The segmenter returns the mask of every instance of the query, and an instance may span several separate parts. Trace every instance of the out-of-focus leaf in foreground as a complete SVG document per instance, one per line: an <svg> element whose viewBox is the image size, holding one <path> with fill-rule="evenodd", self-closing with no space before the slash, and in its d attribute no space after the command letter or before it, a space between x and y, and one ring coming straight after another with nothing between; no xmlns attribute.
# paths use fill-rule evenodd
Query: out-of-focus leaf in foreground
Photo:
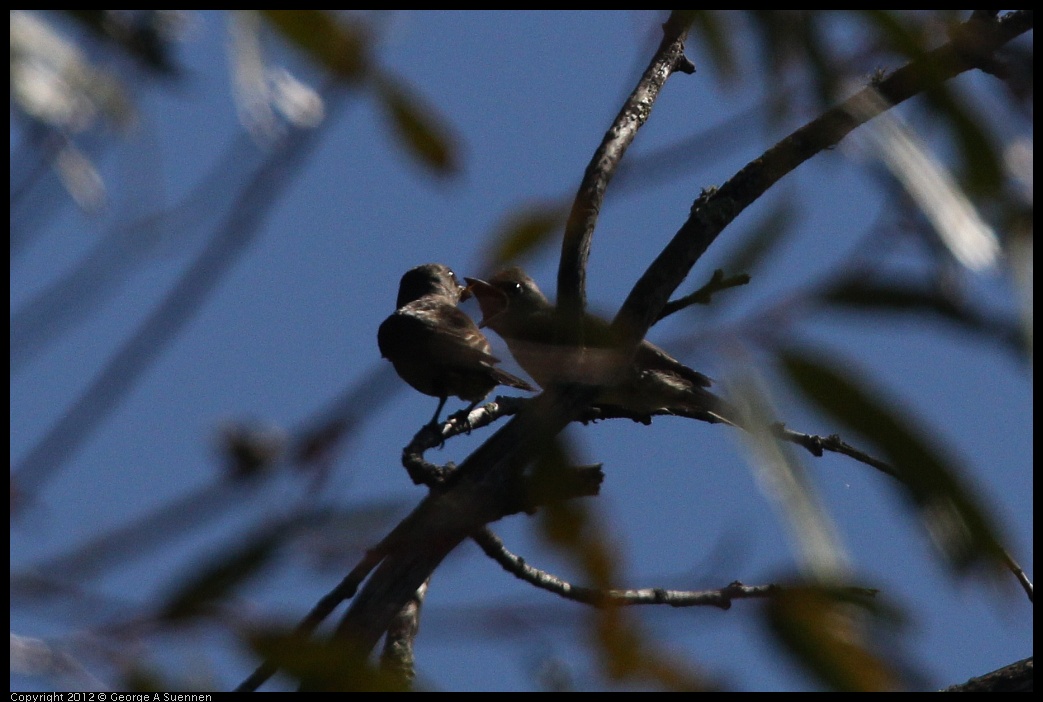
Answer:
<svg viewBox="0 0 1043 702"><path fill-rule="evenodd" d="M416 92L392 78L385 76L376 81L378 95L386 112L394 133L406 151L419 163L438 175L448 175L457 171L460 165L459 148L446 122L440 118L430 106L424 104Z"/></svg>
<svg viewBox="0 0 1043 702"><path fill-rule="evenodd" d="M790 350L781 354L783 370L805 396L829 416L872 442L894 469L900 481L900 490L915 506L925 526L950 565L960 572L977 563L1003 565L1003 552L994 525L979 501L963 483L954 464L916 423L850 371L842 371L835 365L810 353Z"/></svg>
<svg viewBox="0 0 1043 702"><path fill-rule="evenodd" d="M363 78L368 68L366 37L355 24L340 20L328 11L316 10L262 10L262 16L291 43L336 77L355 82Z"/></svg>
<svg viewBox="0 0 1043 702"><path fill-rule="evenodd" d="M606 676L612 680L628 683L653 684L664 690L689 691L705 689L706 684L689 663L662 650L653 637L646 634L625 607L606 602L591 611L588 627L592 651L598 658ZM540 510L538 525L541 537L573 562L584 580L582 584L605 590L618 587L619 569L619 555L606 530L598 526L598 516L580 501L549 502ZM551 443L536 462L532 482L553 481L569 464L567 447L560 439Z"/></svg>
<svg viewBox="0 0 1043 702"><path fill-rule="evenodd" d="M976 309L939 287L914 284L865 280L853 278L845 278L836 282L820 294L820 299L833 306L849 309L859 314L874 312L933 318L999 343L1013 351L1023 358L1027 358L1028 350L1023 332L1016 319L1006 320Z"/></svg>
<svg viewBox="0 0 1043 702"><path fill-rule="evenodd" d="M845 691L891 691L901 687L895 667L888 662L886 654L873 648L870 642L870 625L881 621L884 610L876 598L870 599L841 588L817 586L796 586L784 588L765 603L766 622L770 631L799 662L830 688Z"/></svg>
<svg viewBox="0 0 1043 702"><path fill-rule="evenodd" d="M260 631L251 636L250 645L259 656L275 665L284 672L302 681L308 691L403 691L401 680L397 675L371 666L352 643L341 638L319 639L294 631Z"/></svg>
<svg viewBox="0 0 1043 702"><path fill-rule="evenodd" d="M487 267L492 270L498 269L548 245L558 243L558 235L564 227L570 208L565 201L549 201L522 206L509 213L493 234L490 252L486 255Z"/></svg>

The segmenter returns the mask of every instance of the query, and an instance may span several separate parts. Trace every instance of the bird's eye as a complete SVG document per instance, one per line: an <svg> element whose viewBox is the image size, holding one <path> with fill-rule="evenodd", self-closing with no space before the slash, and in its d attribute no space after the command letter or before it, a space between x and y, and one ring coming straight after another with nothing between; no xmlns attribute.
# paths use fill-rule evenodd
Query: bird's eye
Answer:
<svg viewBox="0 0 1043 702"><path fill-rule="evenodd" d="M520 283L516 282L512 285L512 290L514 294L520 294L522 291L522 286Z"/></svg>

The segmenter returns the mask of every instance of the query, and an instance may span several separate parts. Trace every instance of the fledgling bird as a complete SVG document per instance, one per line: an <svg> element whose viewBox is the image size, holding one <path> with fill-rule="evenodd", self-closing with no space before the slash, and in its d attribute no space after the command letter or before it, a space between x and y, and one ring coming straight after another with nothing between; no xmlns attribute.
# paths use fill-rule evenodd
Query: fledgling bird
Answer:
<svg viewBox="0 0 1043 702"><path fill-rule="evenodd" d="M555 382L603 385L593 404L617 406L640 415L663 411L690 415L711 422L722 422L741 427L744 423L740 414L732 405L706 389L712 384L710 378L686 366L647 340L642 341L629 361L622 355L609 323L588 314L580 331L574 322L562 320L556 308L544 295L533 280L519 268L513 267L499 272L486 281L467 277L468 290L478 299L483 315L480 327L488 326L503 338L516 362L543 388Z"/></svg>
<svg viewBox="0 0 1043 702"><path fill-rule="evenodd" d="M446 265L431 263L412 268L404 274L400 282L395 312L380 325L377 337L381 356L390 360L399 376L419 392L439 398L439 403L429 425L437 426L440 413L449 396L455 396L471 403L468 411L477 405L499 384L534 392L529 383L495 367L499 360L492 355L489 342L469 316L457 308L458 302L469 293L458 283L454 273Z"/></svg>

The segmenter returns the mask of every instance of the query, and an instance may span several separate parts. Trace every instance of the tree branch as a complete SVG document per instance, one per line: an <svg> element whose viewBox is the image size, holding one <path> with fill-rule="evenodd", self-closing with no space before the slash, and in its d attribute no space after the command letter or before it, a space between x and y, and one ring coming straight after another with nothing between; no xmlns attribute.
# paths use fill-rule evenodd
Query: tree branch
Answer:
<svg viewBox="0 0 1043 702"><path fill-rule="evenodd" d="M746 285L750 282L751 278L749 274L742 273L725 279L723 270L715 269L710 281L697 290L687 295L667 303L654 320L653 324L657 323L666 317L694 304L708 305L715 293L731 288Z"/></svg>
<svg viewBox="0 0 1043 702"><path fill-rule="evenodd" d="M775 584L748 586L736 581L721 589L700 591L670 590L661 588L617 589L608 590L577 586L529 565L520 557L510 552L499 538L488 528L484 528L472 537L485 553L508 572L523 580L566 599L598 607L666 604L673 607L712 606L726 610L730 608L733 600L769 597L782 590L783 586ZM874 596L877 591L869 588L852 588L853 592L865 596Z"/></svg>
<svg viewBox="0 0 1043 702"><path fill-rule="evenodd" d="M742 211L782 178L814 155L837 144L855 128L895 105L983 63L996 49L1032 28L1032 11L1015 11L994 22L974 17L958 27L953 40L913 61L822 114L781 141L760 157L750 162L718 189L707 189L695 200L689 218L637 282L614 320L614 324L624 339L636 345L645 335L673 292L713 241Z"/></svg>
<svg viewBox="0 0 1043 702"><path fill-rule="evenodd" d="M979 677L973 678L964 683L945 688L942 692L1032 692L1034 685L1034 659L1030 657L991 672Z"/></svg>
<svg viewBox="0 0 1043 702"><path fill-rule="evenodd" d="M594 230L607 187L626 151L649 116L654 103L666 81L674 71L693 73L695 68L684 55L684 47L691 19L685 12L674 11L663 26L664 36L648 67L620 110L588 165L576 196L566 224L558 273L558 307L568 317L581 319L585 306L585 274Z"/></svg>
<svg viewBox="0 0 1043 702"><path fill-rule="evenodd" d="M461 542L507 514L517 505L517 476L569 422L579 417L593 398L596 388L552 387L523 407L520 413L471 454L440 488L432 491L371 553L372 559L383 559L357 595L336 633L346 641L364 658L392 621L449 552ZM794 133L741 170L719 190L706 191L695 201L691 216L634 287L613 323L634 349L688 271L727 224L774 183L816 153L835 144L857 126L877 114L854 110L863 101L860 93ZM1018 11L992 23L974 19L975 51L958 50L953 42L923 56L867 90L876 90L891 104L897 104L934 85L976 66L982 57L1032 27L1031 12ZM570 227L559 273L559 301L569 298L568 304L582 310L582 269L589 240L587 225ZM572 269L576 279L569 281L564 269Z"/></svg>
<svg viewBox="0 0 1043 702"><path fill-rule="evenodd" d="M427 590L426 581L416 592L412 598L393 620L388 630L381 659L381 670L389 674L400 684L402 689L410 689L415 678L415 672L413 646L419 626L420 609Z"/></svg>

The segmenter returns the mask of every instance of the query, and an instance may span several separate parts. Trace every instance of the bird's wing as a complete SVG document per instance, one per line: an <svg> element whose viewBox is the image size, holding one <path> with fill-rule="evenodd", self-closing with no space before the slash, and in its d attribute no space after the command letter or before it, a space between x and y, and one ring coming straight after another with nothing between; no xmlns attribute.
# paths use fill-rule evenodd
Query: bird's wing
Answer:
<svg viewBox="0 0 1043 702"><path fill-rule="evenodd" d="M662 371L674 374L690 382L697 387L708 387L712 385L711 379L707 376L686 366L657 346L646 340L639 345L635 357L635 363L640 369Z"/></svg>
<svg viewBox="0 0 1043 702"><path fill-rule="evenodd" d="M414 340L416 347L421 349L444 365L473 369L475 365L492 366L500 360L491 354L489 342L469 317L453 305L439 301L420 300L404 307L385 322L393 326L390 330L404 338Z"/></svg>

